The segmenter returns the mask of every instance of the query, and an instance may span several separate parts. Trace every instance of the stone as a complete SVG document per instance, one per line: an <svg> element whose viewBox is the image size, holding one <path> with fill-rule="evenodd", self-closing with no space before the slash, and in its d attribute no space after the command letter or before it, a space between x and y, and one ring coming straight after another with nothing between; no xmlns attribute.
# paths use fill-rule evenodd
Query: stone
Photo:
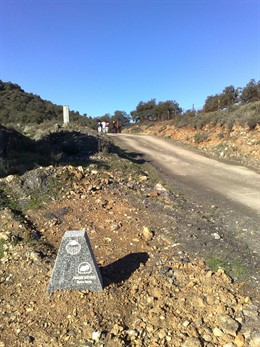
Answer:
<svg viewBox="0 0 260 347"><path fill-rule="evenodd" d="M186 320L185 320L182 325L185 327L188 327L190 325L190 321Z"/></svg>
<svg viewBox="0 0 260 347"><path fill-rule="evenodd" d="M160 194L166 194L167 192L167 190L162 184L158 183L155 185L155 190Z"/></svg>
<svg viewBox="0 0 260 347"><path fill-rule="evenodd" d="M231 317L228 315L222 315L218 317L218 322L220 326L224 333L226 333L235 337L237 332L239 328L239 323Z"/></svg>
<svg viewBox="0 0 260 347"><path fill-rule="evenodd" d="M143 236L145 240L146 241L150 241L152 240L154 236L154 232L149 229L148 227L144 227L143 230Z"/></svg>
<svg viewBox="0 0 260 347"><path fill-rule="evenodd" d="M216 327L213 329L213 332L214 336L219 337L221 337L223 335L223 331Z"/></svg>
<svg viewBox="0 0 260 347"><path fill-rule="evenodd" d="M6 181L9 183L10 183L14 180L15 176L13 175L9 175L6 177Z"/></svg>
<svg viewBox="0 0 260 347"><path fill-rule="evenodd" d="M165 330L166 329L160 329L157 333L158 337L161 339L165 338L167 334Z"/></svg>
<svg viewBox="0 0 260 347"><path fill-rule="evenodd" d="M212 340L212 336L209 334L205 334L202 336L204 341L209 342L213 341Z"/></svg>
<svg viewBox="0 0 260 347"><path fill-rule="evenodd" d="M260 332L258 332L253 335L249 344L250 347L259 347L260 345Z"/></svg>
<svg viewBox="0 0 260 347"><path fill-rule="evenodd" d="M214 239L218 240L222 238L221 237L218 233L213 233L211 234L214 238Z"/></svg>
<svg viewBox="0 0 260 347"><path fill-rule="evenodd" d="M144 175L140 176L139 177L139 182L143 182L148 180L148 177Z"/></svg>
<svg viewBox="0 0 260 347"><path fill-rule="evenodd" d="M182 347L201 347L202 345L199 339L192 337L188 337L184 343L183 342Z"/></svg>
<svg viewBox="0 0 260 347"><path fill-rule="evenodd" d="M242 334L238 334L235 338L234 342L237 347L244 347L245 345L245 339L243 335Z"/></svg>
<svg viewBox="0 0 260 347"><path fill-rule="evenodd" d="M92 340L96 341L97 343L100 339L101 333L100 331L94 331L92 334Z"/></svg>
<svg viewBox="0 0 260 347"><path fill-rule="evenodd" d="M48 288L48 292L50 293L56 290L62 289L81 290L88 290L93 292L98 291L102 291L103 287L101 274L97 265L94 254L87 235L84 230L80 231L79 230L75 231L71 230L64 233L54 267L51 279Z"/></svg>

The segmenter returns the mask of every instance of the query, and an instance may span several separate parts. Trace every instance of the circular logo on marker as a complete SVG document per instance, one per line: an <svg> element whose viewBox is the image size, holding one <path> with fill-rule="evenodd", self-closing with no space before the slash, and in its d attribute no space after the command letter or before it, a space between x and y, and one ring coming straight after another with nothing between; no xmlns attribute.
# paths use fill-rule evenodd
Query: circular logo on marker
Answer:
<svg viewBox="0 0 260 347"><path fill-rule="evenodd" d="M79 263L78 269L78 273L81 274L90 274L92 272L92 268L90 264L88 262L84 262L80 264Z"/></svg>
<svg viewBox="0 0 260 347"><path fill-rule="evenodd" d="M66 250L69 254L74 255L79 253L81 249L81 245L75 240L71 240L66 246Z"/></svg>

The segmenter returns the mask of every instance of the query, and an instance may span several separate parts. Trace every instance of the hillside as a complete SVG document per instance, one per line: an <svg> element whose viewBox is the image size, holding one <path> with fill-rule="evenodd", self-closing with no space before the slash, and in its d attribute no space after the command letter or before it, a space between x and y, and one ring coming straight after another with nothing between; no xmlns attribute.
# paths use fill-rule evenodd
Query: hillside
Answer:
<svg viewBox="0 0 260 347"><path fill-rule="evenodd" d="M69 164L81 163L82 161L87 164L89 156L97 152L105 141L101 138L98 138L94 132L85 127L81 127L76 125L72 127L68 126L62 127L57 125L40 128L34 125L26 126L23 134L14 129L5 127L0 125L0 178L10 174L22 174L27 171L42 166L55 165L63 163L64 165Z"/></svg>
<svg viewBox="0 0 260 347"><path fill-rule="evenodd" d="M22 126L30 124L57 123L63 123L63 106L54 104L50 101L44 100L39 96L32 93L25 92L19 85L9 82L4 82L0 80L0 124L7 126L11 126L19 129L19 126ZM83 125L89 125L92 121L86 117L82 117L78 112L70 111L70 120Z"/></svg>

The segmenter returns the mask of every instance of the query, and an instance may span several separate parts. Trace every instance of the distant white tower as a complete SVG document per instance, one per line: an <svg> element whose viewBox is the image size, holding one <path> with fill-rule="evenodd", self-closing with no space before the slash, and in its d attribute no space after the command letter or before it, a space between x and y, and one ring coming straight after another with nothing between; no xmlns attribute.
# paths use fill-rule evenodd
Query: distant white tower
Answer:
<svg viewBox="0 0 260 347"><path fill-rule="evenodd" d="M69 107L68 105L64 105L63 108L63 118L64 124L70 123L69 122Z"/></svg>

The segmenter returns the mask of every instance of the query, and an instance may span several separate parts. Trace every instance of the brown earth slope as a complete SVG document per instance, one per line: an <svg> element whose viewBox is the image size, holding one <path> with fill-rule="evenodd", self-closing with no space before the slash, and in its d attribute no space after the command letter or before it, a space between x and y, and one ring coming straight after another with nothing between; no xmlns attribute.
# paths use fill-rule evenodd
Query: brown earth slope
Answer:
<svg viewBox="0 0 260 347"><path fill-rule="evenodd" d="M241 347L245 346L256 347L260 345L260 335L258 319L257 297L252 302L240 281L235 282L221 269L210 270L202 259L194 259L184 252L174 233L176 226L175 213L183 213L184 222L187 211L182 197L162 189L161 183L147 172L140 171L134 163L116 156L97 156L90 158L97 163L84 167L65 166L42 168L29 172L22 176L11 176L1 179L1 189L14 205L0 211L0 236L3 255L0 261L0 306L0 346L65 346L87 347L94 346L114 347L125 346L154 347L158 346L179 347ZM48 297L47 288L60 242L65 230L87 230L104 282L104 291L96 293L85 291L57 291ZM167 209L171 210L170 217L164 217ZM17 203L23 207L22 212L16 209Z"/></svg>

